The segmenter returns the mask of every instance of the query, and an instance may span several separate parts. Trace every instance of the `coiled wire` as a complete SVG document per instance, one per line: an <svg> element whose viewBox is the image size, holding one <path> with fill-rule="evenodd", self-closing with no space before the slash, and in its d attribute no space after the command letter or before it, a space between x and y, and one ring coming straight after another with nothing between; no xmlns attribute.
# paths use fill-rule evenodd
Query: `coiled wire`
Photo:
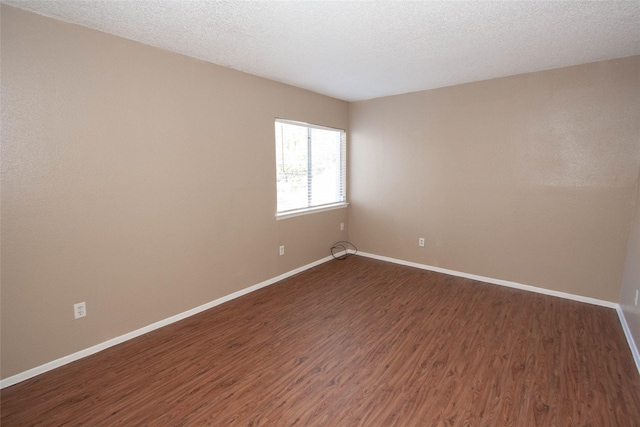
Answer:
<svg viewBox="0 0 640 427"><path fill-rule="evenodd" d="M332 257L339 260L343 260L350 256L355 254L358 252L357 248L353 243L346 241L339 241L334 244L330 249ZM336 254L339 254L344 251L344 254L340 255L341 256L336 256Z"/></svg>

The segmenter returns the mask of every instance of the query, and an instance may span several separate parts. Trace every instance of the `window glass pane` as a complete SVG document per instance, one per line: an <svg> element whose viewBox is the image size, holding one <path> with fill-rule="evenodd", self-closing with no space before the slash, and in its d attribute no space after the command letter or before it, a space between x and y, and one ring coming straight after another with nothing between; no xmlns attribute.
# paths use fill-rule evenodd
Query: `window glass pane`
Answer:
<svg viewBox="0 0 640 427"><path fill-rule="evenodd" d="M276 120L275 125L276 151L277 199L277 212L279 213L341 202L345 202L344 189L346 163L345 158L345 150L344 131L329 129L313 125L308 125Z"/></svg>
<svg viewBox="0 0 640 427"><path fill-rule="evenodd" d="M278 211L283 211L308 207L308 129L304 127L280 123L276 123L276 161L278 205Z"/></svg>
<svg viewBox="0 0 640 427"><path fill-rule="evenodd" d="M319 129L311 129L312 141L312 205L318 205L332 203L341 201L340 174L341 132Z"/></svg>

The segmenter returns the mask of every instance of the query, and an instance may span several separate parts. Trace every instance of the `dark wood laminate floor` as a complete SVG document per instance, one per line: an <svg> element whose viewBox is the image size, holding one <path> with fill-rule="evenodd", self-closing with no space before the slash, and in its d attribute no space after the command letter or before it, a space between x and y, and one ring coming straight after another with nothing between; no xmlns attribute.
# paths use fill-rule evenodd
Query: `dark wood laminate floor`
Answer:
<svg viewBox="0 0 640 427"><path fill-rule="evenodd" d="M640 426L640 380L615 310L507 288L354 256L344 261L331 261L288 279L169 326L3 390L1 394L2 426L66 425L91 426L136 425L171 426L226 425L249 426Z"/></svg>

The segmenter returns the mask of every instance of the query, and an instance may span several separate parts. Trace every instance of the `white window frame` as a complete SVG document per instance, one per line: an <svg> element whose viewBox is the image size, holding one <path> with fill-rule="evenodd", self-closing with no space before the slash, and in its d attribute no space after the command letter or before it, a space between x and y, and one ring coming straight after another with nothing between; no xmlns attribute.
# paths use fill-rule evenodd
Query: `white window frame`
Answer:
<svg viewBox="0 0 640 427"><path fill-rule="evenodd" d="M345 208L348 206L347 199L346 179L347 169L346 154L347 156L346 141L346 131L342 129L291 120L276 118L274 124L274 140L277 145L278 141L275 140L275 127L279 124L285 124L292 125L314 129L327 130L341 133L341 150L340 157L341 181L340 186L341 188L342 200L336 202L318 205L312 205L302 208L283 211L278 211L277 200L276 203L276 219L282 219L331 210ZM310 146L313 141L309 141ZM276 194L277 196L277 187Z"/></svg>

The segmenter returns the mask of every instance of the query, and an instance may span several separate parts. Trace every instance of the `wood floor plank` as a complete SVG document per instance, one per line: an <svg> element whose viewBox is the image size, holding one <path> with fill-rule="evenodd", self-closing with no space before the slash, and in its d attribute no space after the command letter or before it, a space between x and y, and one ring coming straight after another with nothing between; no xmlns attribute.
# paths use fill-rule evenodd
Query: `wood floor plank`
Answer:
<svg viewBox="0 0 640 427"><path fill-rule="evenodd" d="M344 426L640 426L640 380L615 310L354 256L322 265L184 320L5 389L0 394L2 426L89 425L93 426L136 425Z"/></svg>

